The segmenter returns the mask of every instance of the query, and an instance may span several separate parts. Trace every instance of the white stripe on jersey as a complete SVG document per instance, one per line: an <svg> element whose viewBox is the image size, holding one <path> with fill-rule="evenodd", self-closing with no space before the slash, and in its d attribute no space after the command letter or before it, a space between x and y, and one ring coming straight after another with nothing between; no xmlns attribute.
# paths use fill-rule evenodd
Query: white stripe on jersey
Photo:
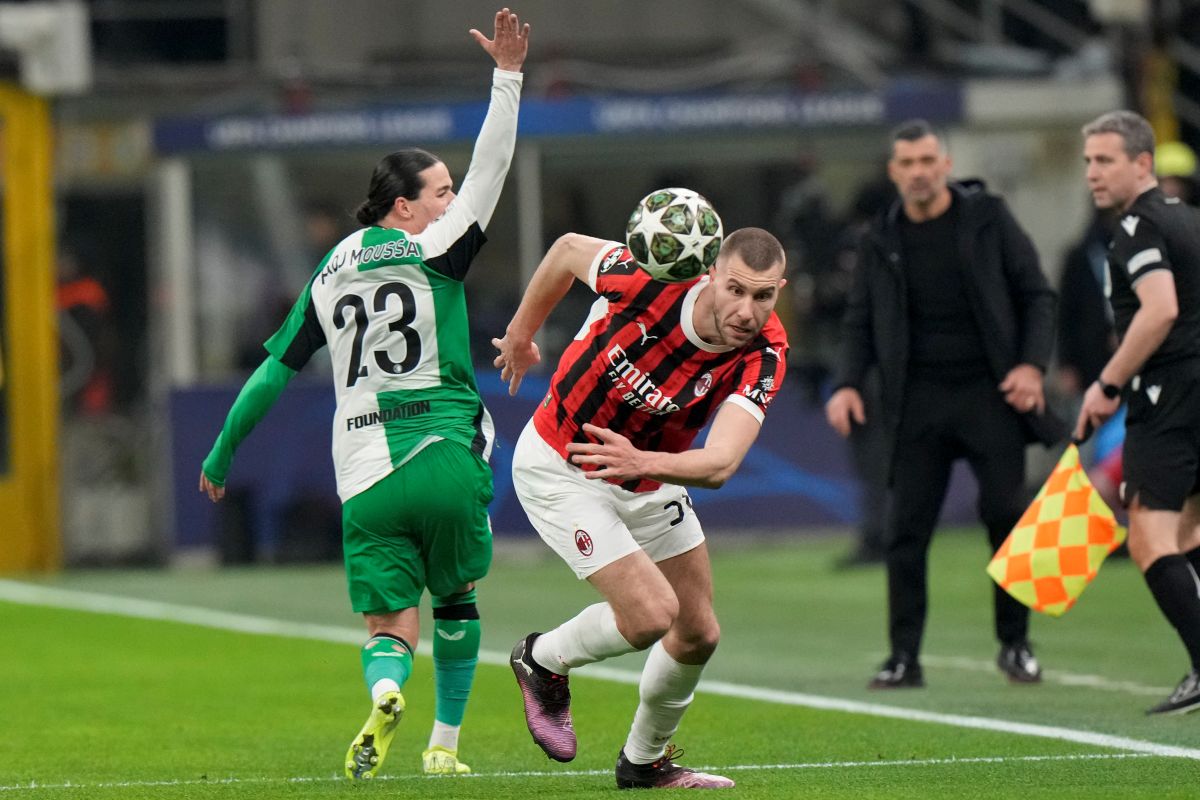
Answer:
<svg viewBox="0 0 1200 800"><path fill-rule="evenodd" d="M587 284L592 291L598 293L596 286L601 267L601 262L606 261L606 267L611 267L615 262L615 257L619 255L621 250L626 245L610 240L601 246L589 266ZM611 262L607 261L606 256L614 258Z"/></svg>
<svg viewBox="0 0 1200 800"><path fill-rule="evenodd" d="M438 290L444 273L426 272L430 261L446 254L476 226L483 230L494 212L514 150L522 74L496 69L494 73L491 100L460 192L444 213L419 235L403 237L420 246L421 265L406 251L402 263L360 270L361 254L352 259L351 254L361 250L369 230L377 238L401 240L399 232L380 234L378 227L361 230L343 240L330 257L329 266L311 284L310 295L331 353L338 404L333 423L333 453L339 493L343 501L376 483L394 469L387 430L380 422L379 394L435 389L443 385L443 354L452 366L465 357L450 346L444 354L439 347ZM495 437L494 426L484 410L483 425L487 458ZM402 457L408 459L442 435L432 432Z"/></svg>
<svg viewBox="0 0 1200 800"><path fill-rule="evenodd" d="M1129 258L1127 265L1127 270L1131 276L1149 264L1158 263L1162 261L1162 254L1158 248L1148 248L1137 253Z"/></svg>
<svg viewBox="0 0 1200 800"><path fill-rule="evenodd" d="M373 392L355 398L355 409L351 413L340 401L334 416L332 435L332 456L334 462L339 496L343 502L373 485L393 470L391 453L387 439L380 431L381 426L365 427L359 430L347 430L347 420L352 420L356 414L370 414L379 411L378 399Z"/></svg>
<svg viewBox="0 0 1200 800"><path fill-rule="evenodd" d="M765 416L761 408L752 401L742 395L734 393L729 395L723 403L731 403L745 410L758 421L760 425L764 422Z"/></svg>
<svg viewBox="0 0 1200 800"><path fill-rule="evenodd" d="M370 397L373 404L376 392L430 388L440 385L440 367L434 297L429 278L421 266L414 264L362 271L351 266L339 270L327 281L313 281L311 295L323 327L336 372L348 368L355 343L359 345L358 364L366 367L365 374L350 387L341 372L335 375L340 414L345 418L379 409L348 404L348 396ZM375 354L377 350L394 364L401 364L407 355L407 337L392 331L389 324L400 318L404 298L397 294L395 284L403 284L411 294L414 303L408 327L419 339L420 359L412 369L401 374L384 373ZM359 330L352 308L344 302L353 295L360 299L369 321L364 330ZM366 229L354 233L341 244L335 258L342 257L344 252L361 248Z"/></svg>
<svg viewBox="0 0 1200 800"><path fill-rule="evenodd" d="M583 323L573 338L576 342L585 339L592 325L599 320L603 319L608 313L609 305L608 299L600 295L593 303Z"/></svg>
<svg viewBox="0 0 1200 800"><path fill-rule="evenodd" d="M428 276L420 264L392 266L364 271L349 267L340 270L324 283L314 281L311 297L324 327L333 365L337 405L333 421L333 455L341 497L348 498L378 481L394 468L386 435L380 426L355 424L356 418L380 413L378 393L434 388L442 384L434 293ZM391 361L397 371L408 356L410 338L419 350L419 360L405 372L385 372L382 366ZM402 315L409 296L414 306L408 310L409 323L400 334L390 328ZM347 385L346 373L355 357L363 371L351 387ZM347 298L366 311L366 327L362 329ZM362 248L363 230L342 243L350 248Z"/></svg>
<svg viewBox="0 0 1200 800"><path fill-rule="evenodd" d="M480 422L480 426L484 439L484 449L481 457L486 461L490 461L495 441L495 426L492 418L485 405L482 409L482 417Z"/></svg>
<svg viewBox="0 0 1200 800"><path fill-rule="evenodd" d="M495 69L490 105L476 142L470 165L459 192L441 216L413 238L421 245L425 261L443 254L476 222L482 230L486 230L500 196L515 146L519 102L522 79L522 73Z"/></svg>

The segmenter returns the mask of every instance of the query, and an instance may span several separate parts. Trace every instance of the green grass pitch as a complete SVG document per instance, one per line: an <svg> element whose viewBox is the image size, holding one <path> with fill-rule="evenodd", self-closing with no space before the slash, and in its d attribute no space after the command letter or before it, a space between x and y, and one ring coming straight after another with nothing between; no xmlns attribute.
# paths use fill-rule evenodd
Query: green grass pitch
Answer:
<svg viewBox="0 0 1200 800"><path fill-rule="evenodd" d="M99 610L112 596L153 601L139 609L156 620L15 601L26 585L0 582L0 798L323 798L328 797L585 798L614 796L612 768L636 704L636 686L582 670L572 680L581 755L569 766L549 762L527 737L514 680L501 661L519 635L556 624L594 598L548 551L523 547L502 551L479 593L487 651L465 723L460 755L477 773L468 779L422 778L418 761L432 722L432 678L427 646L405 691L409 709L378 781L358 787L339 777L342 755L369 708L353 642L361 639L361 623L349 610L337 567L67 573L27 582L62 591L67 603ZM724 639L706 675L716 691L700 691L675 740L687 752L682 763L726 771L739 785L724 796L739 798L1160 798L1197 796L1200 761L1156 754L1170 745L1200 757L1200 716L1148 719L1142 710L1165 695L1186 669L1185 657L1130 562L1108 562L1076 608L1060 619L1035 617L1031 634L1047 676L1041 686L1010 686L995 671L986 546L981 532L945 532L935 539L931 568L931 612L926 641L926 690L868 693L864 683L885 654L882 569L836 572L830 568L845 540L792 537L741 544L713 535L716 602ZM181 606L304 625L267 635L221 629L232 618L203 617L208 626L172 621ZM940 722L881 716L865 703L931 714ZM1068 733L1049 737L1012 733L1006 722L1055 727ZM986 719L990 729L947 724L950 715ZM848 710L810 707L812 697L843 699ZM641 665L636 654L606 664L627 674ZM1132 746L1088 744L1088 734L1122 738ZM729 697L732 690L766 699Z"/></svg>

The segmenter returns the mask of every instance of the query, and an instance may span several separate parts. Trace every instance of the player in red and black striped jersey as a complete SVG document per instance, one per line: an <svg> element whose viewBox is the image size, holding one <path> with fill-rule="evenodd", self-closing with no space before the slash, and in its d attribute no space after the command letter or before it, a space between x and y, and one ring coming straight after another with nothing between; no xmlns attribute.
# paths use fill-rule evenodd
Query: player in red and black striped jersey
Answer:
<svg viewBox="0 0 1200 800"><path fill-rule="evenodd" d="M546 634L531 634L514 648L513 667L525 699L527 722L535 740L553 759L568 761L576 754L565 677L571 668L652 647L642 677L641 701L616 771L620 786L733 786L726 778L681 770L664 753L720 635L712 604L711 570L704 538L684 486L720 487L736 470L755 439L785 374L786 332L773 310L784 281L785 255L778 241L763 229L747 228L729 234L712 269L694 281L667 284L650 279L621 244L575 234L560 237L540 264L505 335L492 341L501 353L494 362L514 393L526 370L541 359L532 337L575 280L585 281L599 296L585 323L560 360L548 392L514 450L512 479L523 506L541 537L605 598ZM692 447L694 438L711 418L713 425L702 447Z"/></svg>
<svg viewBox="0 0 1200 800"><path fill-rule="evenodd" d="M561 357L547 397L532 419L540 436L566 459L568 443L592 441L583 431L584 423L620 431L638 449L677 453L688 449L709 418L728 398L760 423L785 374L786 333L774 313L751 338L752 326L744 328L746 344L713 344L700 337L692 317L698 298L711 283L707 276L692 282L668 284L652 280L623 245L612 242L602 244L589 267L587 282L599 297L587 323ZM658 489L660 481L640 476L620 484L632 492Z"/></svg>

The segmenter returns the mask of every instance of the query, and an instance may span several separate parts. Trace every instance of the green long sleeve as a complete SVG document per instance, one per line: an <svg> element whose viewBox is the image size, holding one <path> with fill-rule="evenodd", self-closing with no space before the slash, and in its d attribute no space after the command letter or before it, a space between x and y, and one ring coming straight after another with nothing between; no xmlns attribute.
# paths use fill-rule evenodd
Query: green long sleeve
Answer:
<svg viewBox="0 0 1200 800"><path fill-rule="evenodd" d="M227 416L222 430L202 466L204 474L215 484L223 486L236 449L274 404L288 383L297 373L273 356L268 356L249 378L236 399Z"/></svg>

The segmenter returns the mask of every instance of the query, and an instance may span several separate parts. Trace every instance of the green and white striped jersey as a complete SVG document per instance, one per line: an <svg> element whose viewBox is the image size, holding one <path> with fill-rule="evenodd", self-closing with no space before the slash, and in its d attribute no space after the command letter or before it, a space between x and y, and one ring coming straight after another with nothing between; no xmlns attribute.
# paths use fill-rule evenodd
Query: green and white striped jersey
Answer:
<svg viewBox="0 0 1200 800"><path fill-rule="evenodd" d="M491 100L462 188L443 214L418 235L376 226L359 230L338 244L322 261L281 328L265 343L269 353L289 369L298 371L319 347L329 345L337 399L332 446L339 495L344 501L375 484L431 442L444 439L462 443L487 460L490 456L495 431L476 387L468 341L468 322L463 281L472 260L485 241L484 231L497 204L514 149L522 74L495 69Z"/></svg>

